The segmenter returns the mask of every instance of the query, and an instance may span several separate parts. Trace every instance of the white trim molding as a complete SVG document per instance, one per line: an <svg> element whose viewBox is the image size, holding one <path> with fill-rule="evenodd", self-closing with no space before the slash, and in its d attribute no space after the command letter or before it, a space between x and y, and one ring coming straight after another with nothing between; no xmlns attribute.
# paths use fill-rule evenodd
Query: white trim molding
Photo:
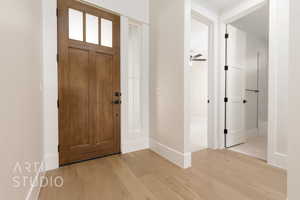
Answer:
<svg viewBox="0 0 300 200"><path fill-rule="evenodd" d="M192 1L191 7L188 12L190 12L188 20L190 21L193 18L205 24L209 27L209 54L208 89L208 94L210 102L208 105L207 127L208 143L208 148L218 149L219 145L218 134L219 127L218 126L219 122L218 109L218 100L219 80L218 82L219 64L218 60L219 58L219 19L218 14L210 11L210 10L203 7L198 3ZM186 67L185 70L185 109L185 135L190 135L190 106L189 93L191 85L189 83L190 78L189 77L190 72L189 69L191 67ZM188 48L187 52L191 51L190 50L190 34L186 34L185 39L188 44L186 48ZM189 152L189 144L185 144L185 152ZM190 31L190 23L186 28L189 33ZM189 54L184 57L189 58Z"/></svg>
<svg viewBox="0 0 300 200"><path fill-rule="evenodd" d="M278 100L279 96L278 86L279 82L278 71L281 63L286 60L285 66L288 61L288 56L282 54L281 50L286 47L284 46L286 42L280 41L280 39L282 40L281 30L288 30L288 27L282 27L283 22L278 22L283 20L281 19L287 17L281 15L286 15L285 11L282 11L283 8L279 6L279 2L282 0L269 0L270 19L269 42L269 67L269 89L268 116L268 122L263 125L263 127L268 126L268 159L267 157L268 164L285 169L286 165L287 155L279 152L277 147L278 143L278 110L279 104ZM251 0L245 2L230 10L224 13L221 17L220 29L221 37L222 41L224 36L225 30L225 24L230 23L260 8L269 2L266 0ZM220 114L220 127L223 127L223 117L224 110L222 107L224 103L220 103ZM224 59L224 56L221 51L220 58L220 63L222 63ZM222 133L220 138L221 142L224 136ZM224 92L220 91L221 99ZM222 74L220 80L223 81ZM288 26L286 23L284 26Z"/></svg>
<svg viewBox="0 0 300 200"><path fill-rule="evenodd" d="M59 165L59 157L58 153L56 154L49 154L45 155L44 159L45 161L45 170L47 171L57 169Z"/></svg>
<svg viewBox="0 0 300 200"><path fill-rule="evenodd" d="M276 152L274 153L273 153L272 157L269 159L268 164L279 168L286 169L287 169L287 155Z"/></svg>
<svg viewBox="0 0 300 200"><path fill-rule="evenodd" d="M278 89L279 81L279 71L282 65L288 66L289 57L287 53L282 54L282 50L286 49L287 52L288 50L288 41L283 41L288 38L282 39L284 38L280 30L288 30L283 33L288 37L289 25L282 20L289 15L286 11L287 7L286 6L285 1L277 0L269 0L270 12L270 17L269 46L269 67L269 87L269 94L268 125L268 163L271 165L282 168L286 168L287 157L284 153L278 152L278 146L279 122L278 118L279 98L281 96ZM285 4L282 8L281 3ZM284 69L288 70L287 68Z"/></svg>
<svg viewBox="0 0 300 200"><path fill-rule="evenodd" d="M192 156L190 152L188 153L183 153L173 149L167 146L156 141L157 140L150 139L150 149L166 159L178 166L185 169L191 167L191 156Z"/></svg>
<svg viewBox="0 0 300 200"><path fill-rule="evenodd" d="M229 23L248 15L249 14L255 11L263 6L267 3L267 0L248 0L234 7L234 8L224 12L221 16L221 20L224 22Z"/></svg>
<svg viewBox="0 0 300 200"><path fill-rule="evenodd" d="M137 21L121 15L121 91L122 95L121 118L121 151L123 154L141 150L149 148L149 25ZM142 120L141 124L141 130L139 130L134 135L129 129L128 123L129 107L128 98L129 100L128 91L129 87L128 80L128 57L129 25L134 23L141 27L142 35L142 45L141 50L142 48L141 62L142 60L141 69L141 79L140 83L141 93L141 102L143 102L141 109L141 116Z"/></svg>
<svg viewBox="0 0 300 200"><path fill-rule="evenodd" d="M40 192L41 186L40 180L42 180L45 175L44 166L44 164L41 164L38 171L36 173L32 184L31 185L26 197L25 200L37 200Z"/></svg>
<svg viewBox="0 0 300 200"><path fill-rule="evenodd" d="M123 154L129 153L146 149L149 149L149 138L147 137L143 137L145 138L139 138L128 140L122 141L122 145L121 147L122 151L122 155Z"/></svg>

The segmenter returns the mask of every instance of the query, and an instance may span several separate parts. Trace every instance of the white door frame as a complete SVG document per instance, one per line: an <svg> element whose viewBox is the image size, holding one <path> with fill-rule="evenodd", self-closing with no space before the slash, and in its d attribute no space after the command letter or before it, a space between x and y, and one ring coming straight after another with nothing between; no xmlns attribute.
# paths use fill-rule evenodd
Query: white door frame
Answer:
<svg viewBox="0 0 300 200"><path fill-rule="evenodd" d="M123 154L149 148L149 84L149 25L143 23L129 18L121 15L121 90L122 94L121 115L121 151ZM129 115L128 107L129 109L128 100L128 53L128 44L129 24L136 24L140 26L142 30L142 41L141 48L142 52L141 59L141 80L140 84L141 92L141 99L142 104L141 109L141 116L142 120L141 135L131 139L128 126L128 113Z"/></svg>
<svg viewBox="0 0 300 200"><path fill-rule="evenodd" d="M229 24L255 11L265 5L268 2L265 0L252 0L254 1L249 1L234 8L220 16L220 40L221 40L220 44L222 44L220 50L220 66L221 70L219 78L220 78L220 102L219 109L220 119L220 123L219 125L220 129L219 144L220 144L219 148L221 149L225 148L224 139L224 119L225 113L224 104L225 90L224 92L225 74L224 70L225 62L225 42L226 24Z"/></svg>
<svg viewBox="0 0 300 200"><path fill-rule="evenodd" d="M269 76L268 113L268 153L267 160L268 164L275 166L281 167L285 167L285 155L280 155L280 153L276 152L277 136L277 121L278 117L277 110L277 100L278 96L277 91L278 80L277 76L279 67L277 60L280 56L279 55L279 46L277 40L277 31L281 28L277 26L278 8L278 0L254 0L246 3L235 8L221 16L220 28L221 40L224 40L225 25L230 23L238 19L243 17L269 3L270 16L269 33L269 67ZM224 105L223 101L220 105L220 114L221 118L220 123L221 130L225 129L224 128ZM220 63L224 65L224 53L221 47L220 58ZM224 80L222 71L220 75L221 85ZM221 90L220 92L221 98L224 97L224 92ZM221 133L220 141L222 141L225 134ZM224 149L224 142L223 145L219 147Z"/></svg>
<svg viewBox="0 0 300 200"><path fill-rule="evenodd" d="M208 47L209 51L208 60L208 94L210 102L208 105L208 127L207 131L208 139L208 148L214 149L218 148L217 137L217 123L218 125L217 118L218 120L217 113L217 105L218 107L217 98L217 86L216 75L217 61L216 63L217 54L215 50L216 48L216 40L215 42L216 34L216 25L214 21L203 15L199 12L193 9L192 8L191 17L209 26L209 43ZM190 125L189 109L185 109L185 111L187 118L186 122ZM185 101L189 104L190 100L189 93L185 93ZM190 129L188 125L188 134L190 137Z"/></svg>
<svg viewBox="0 0 300 200"><path fill-rule="evenodd" d="M58 117L57 102L58 96L57 65L56 61L57 49L57 18L56 14L57 2L56 0L44 0L43 3L43 66L43 104L44 128L43 132L44 140L44 155L45 170L50 170L57 169L59 166L58 162L59 158L58 151ZM149 25L145 22L141 22L143 25L143 50L144 48L143 57L144 72L142 76L144 78L143 82L145 103L143 109L145 110L144 114L144 128L147 136L149 133L149 67ZM122 111L121 118L121 152L129 152L138 149L147 148L149 145L148 140L143 140L134 141L134 147L130 149L126 147L124 143L125 141L127 131L126 118L127 104L126 103L120 106ZM121 18L121 71L124 72L127 63L126 60L127 44L125 38L127 37L126 24L129 17L119 14ZM121 73L121 92L126 96L127 88L127 79L126 74L128 73Z"/></svg>

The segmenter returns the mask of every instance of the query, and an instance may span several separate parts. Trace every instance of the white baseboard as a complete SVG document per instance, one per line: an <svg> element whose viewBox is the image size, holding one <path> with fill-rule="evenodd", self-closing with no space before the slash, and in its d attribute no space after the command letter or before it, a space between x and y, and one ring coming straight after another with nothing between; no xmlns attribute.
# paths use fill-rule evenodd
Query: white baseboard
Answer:
<svg viewBox="0 0 300 200"><path fill-rule="evenodd" d="M173 163L180 167L185 169L191 167L191 153L182 153L175 150L152 139L150 139L150 149L168 160Z"/></svg>
<svg viewBox="0 0 300 200"><path fill-rule="evenodd" d="M284 169L287 169L287 155L276 152L275 152L272 157L273 158L269 159L269 164L276 167Z"/></svg>
<svg viewBox="0 0 300 200"><path fill-rule="evenodd" d="M130 140L125 140L122 144L121 150L123 154L141 150L148 149L149 147L149 139L145 137L146 138L141 138Z"/></svg>
<svg viewBox="0 0 300 200"><path fill-rule="evenodd" d="M149 147L149 139L147 138L138 138L140 139L129 140L125 141L123 145L122 143L122 153L128 153L145 149L148 149ZM47 154L45 157L45 170L47 171L57 169L59 166L59 158L58 153L56 154Z"/></svg>
<svg viewBox="0 0 300 200"><path fill-rule="evenodd" d="M45 171L47 171L59 168L59 158L58 153L56 154L47 154L44 159L45 161Z"/></svg>
<svg viewBox="0 0 300 200"><path fill-rule="evenodd" d="M45 176L44 165L41 165L39 169L34 178L33 184L32 184L26 197L25 200L38 200L39 195L41 187L40 183L41 177Z"/></svg>

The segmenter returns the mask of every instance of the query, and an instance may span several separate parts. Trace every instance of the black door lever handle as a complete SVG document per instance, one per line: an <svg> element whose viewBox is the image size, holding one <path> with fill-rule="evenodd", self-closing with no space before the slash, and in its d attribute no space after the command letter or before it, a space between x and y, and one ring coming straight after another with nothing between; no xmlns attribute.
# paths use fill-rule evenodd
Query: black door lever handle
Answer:
<svg viewBox="0 0 300 200"><path fill-rule="evenodd" d="M112 103L116 105L119 105L123 102L120 100L116 100L112 102Z"/></svg>
<svg viewBox="0 0 300 200"><path fill-rule="evenodd" d="M115 92L115 96L117 97L121 97L122 95L122 93L120 92Z"/></svg>

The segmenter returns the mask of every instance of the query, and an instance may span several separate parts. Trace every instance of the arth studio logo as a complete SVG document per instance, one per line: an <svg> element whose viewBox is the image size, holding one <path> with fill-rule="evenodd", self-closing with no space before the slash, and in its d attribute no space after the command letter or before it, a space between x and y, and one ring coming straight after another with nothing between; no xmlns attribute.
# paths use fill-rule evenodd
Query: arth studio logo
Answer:
<svg viewBox="0 0 300 200"><path fill-rule="evenodd" d="M36 175L41 172L45 170L44 166L45 166L43 162L35 162L33 163L29 162L25 162L23 163L17 162L14 166L13 170L12 185L14 188L18 188L23 187L30 185L32 187L62 187L64 183L63 177L59 176L36 176Z"/></svg>

